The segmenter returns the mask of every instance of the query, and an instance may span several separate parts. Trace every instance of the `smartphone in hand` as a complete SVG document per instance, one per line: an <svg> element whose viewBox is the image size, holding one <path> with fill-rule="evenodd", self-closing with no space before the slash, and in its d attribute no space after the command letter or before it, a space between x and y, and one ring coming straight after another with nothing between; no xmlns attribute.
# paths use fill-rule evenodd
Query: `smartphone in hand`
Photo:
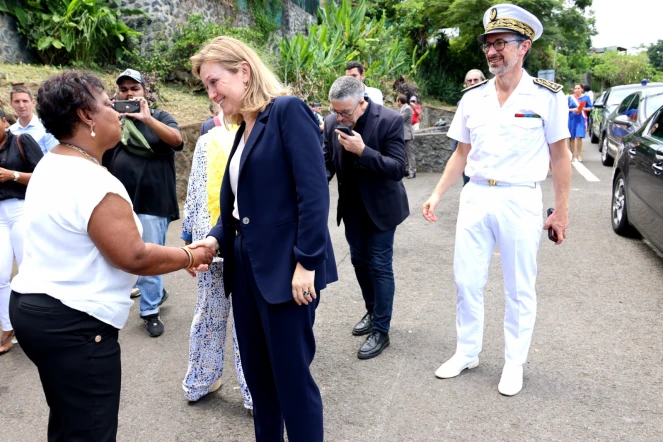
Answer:
<svg viewBox="0 0 663 442"><path fill-rule="evenodd" d="M113 104L115 111L119 113L140 113L140 101L134 100L116 100Z"/></svg>
<svg viewBox="0 0 663 442"><path fill-rule="evenodd" d="M552 226L548 229L548 239L556 243L558 239L557 235ZM549 216L554 212L554 208L548 208L547 211L547 217L551 217Z"/></svg>
<svg viewBox="0 0 663 442"><path fill-rule="evenodd" d="M351 136L355 135L354 134L350 127L341 125L340 125L336 127L336 129L347 135Z"/></svg>

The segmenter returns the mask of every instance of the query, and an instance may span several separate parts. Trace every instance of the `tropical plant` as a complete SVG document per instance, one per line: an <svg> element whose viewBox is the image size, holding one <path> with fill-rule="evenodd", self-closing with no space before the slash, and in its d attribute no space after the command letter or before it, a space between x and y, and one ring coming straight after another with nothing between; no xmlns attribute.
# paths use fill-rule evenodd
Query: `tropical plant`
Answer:
<svg viewBox="0 0 663 442"><path fill-rule="evenodd" d="M179 77L185 77L193 84L198 84L190 75L191 69L190 58L214 37L224 35L233 37L246 43L262 54L266 53L265 58L269 64L272 59L265 50L266 38L256 30L242 27L235 28L226 23L206 22L202 14L190 14L186 23L178 26L174 34L168 38L161 34L156 36L154 44L147 53L141 53L137 47L127 51L129 61L135 69L156 75L158 79L163 81Z"/></svg>
<svg viewBox="0 0 663 442"><path fill-rule="evenodd" d="M390 90L394 81L401 76L414 73L424 57L417 57L417 52L409 53L405 39L388 30L384 18L377 19L367 17L367 0L361 0L355 4L348 0L344 0L339 4L332 1L325 2L324 7L318 9L318 24L310 27L307 36L300 33L282 39L280 43L282 80L293 88L296 94L311 100L319 100L324 99L332 83L342 72L346 62L353 60L361 61L365 68L367 84L385 90Z"/></svg>
<svg viewBox="0 0 663 442"><path fill-rule="evenodd" d="M112 0L115 7L111 7L108 0L0 0L0 11L17 18L18 31L27 37L29 46L34 49L45 64L90 66L96 63L103 64L113 64L123 53L123 49L135 44L140 33L131 29L121 20L121 16L143 15L142 10L122 9L120 0Z"/></svg>

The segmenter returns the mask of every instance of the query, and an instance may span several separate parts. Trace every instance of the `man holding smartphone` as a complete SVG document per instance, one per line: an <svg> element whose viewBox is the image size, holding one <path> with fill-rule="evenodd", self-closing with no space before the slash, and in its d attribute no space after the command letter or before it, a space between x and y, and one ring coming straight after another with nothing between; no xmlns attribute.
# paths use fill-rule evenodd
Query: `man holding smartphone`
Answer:
<svg viewBox="0 0 663 442"><path fill-rule="evenodd" d="M534 41L542 35L543 27L538 18L520 7L508 4L500 4L486 11L483 19L485 33L478 37L494 79L475 83L466 89L447 135L459 141L458 148L452 155L438 184L422 208L424 218L430 222L438 221L434 211L442 196L465 170L470 180L461 192L457 223L454 262L454 277L456 285L456 318L457 342L455 354L434 373L439 378L451 378L459 375L463 370L477 367L482 346L484 323L483 289L488 277L488 268L497 244L503 272L506 302L504 319L505 361L498 389L504 396L513 396L521 391L523 384L523 370L531 343L537 308L535 285L537 272L537 254L543 230L552 227L559 245L565 240L568 223L568 200L571 177L571 167L565 141L570 137L567 122L568 107L561 86L546 80L532 78L523 68L523 62ZM555 193L555 210L543 221L541 183L547 178L549 160L553 163L552 176Z"/></svg>
<svg viewBox="0 0 663 442"><path fill-rule="evenodd" d="M116 99L126 101L119 109L138 112L120 113L122 117L130 119L148 143L150 149L146 149L142 142L132 136L104 154L103 165L122 182L132 200L133 207L143 226L143 241L164 246L169 222L180 218L176 192L174 152L183 150L183 140L176 121L168 112L150 109L146 97L146 88L141 73L132 69L127 69L119 75L116 81L118 91ZM159 306L167 299L167 293L163 287L163 275L139 277L137 284L141 294L140 313L150 337L158 337L164 332L164 326L159 315ZM132 103L139 104L135 108Z"/></svg>
<svg viewBox="0 0 663 442"><path fill-rule="evenodd" d="M342 76L335 81L330 90L331 114L325 119L323 147L329 180L336 174L338 182L339 196L337 211L337 223L343 220L353 266L365 302L366 312L352 332L354 336L369 335L358 351L358 359L368 359L378 356L389 344L389 333L395 287L393 268L393 246L396 227L409 215L408 201L402 179L405 175L405 151L403 131L403 120L399 113L364 98L364 87L360 81L350 76Z"/></svg>

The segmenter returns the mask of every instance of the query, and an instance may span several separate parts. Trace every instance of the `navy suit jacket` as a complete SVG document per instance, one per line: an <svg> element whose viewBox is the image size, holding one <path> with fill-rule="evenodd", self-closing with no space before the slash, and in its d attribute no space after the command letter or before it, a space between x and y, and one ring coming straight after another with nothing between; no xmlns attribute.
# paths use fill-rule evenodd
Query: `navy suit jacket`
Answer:
<svg viewBox="0 0 663 442"><path fill-rule="evenodd" d="M390 109L372 102L361 136L365 145L365 149L354 165L358 174L359 190L364 206L370 218L379 229L384 231L396 227L410 215L406 191L401 179L406 175L405 164L404 129L403 120L400 114ZM332 114L325 119L324 134L324 152L329 181L338 172L339 199L337 209L337 221L338 225L346 212L341 189L343 183L342 154L344 149L338 140L335 130L338 125L337 117Z"/></svg>
<svg viewBox="0 0 663 442"><path fill-rule="evenodd" d="M217 239L224 262L224 282L226 294L232 293L235 261L234 250L235 232L239 224L257 286L265 300L272 305L292 300L292 279L297 261L308 270L315 270L315 288L317 292L338 279L336 265L328 225L330 199L323 155L320 147L318 123L309 107L297 97L284 96L277 98L259 114L244 148L240 161L237 194L240 222L232 216L235 198L231 188L229 167L245 128L244 122L237 132L222 184L220 200L221 212L218 222L209 234Z"/></svg>

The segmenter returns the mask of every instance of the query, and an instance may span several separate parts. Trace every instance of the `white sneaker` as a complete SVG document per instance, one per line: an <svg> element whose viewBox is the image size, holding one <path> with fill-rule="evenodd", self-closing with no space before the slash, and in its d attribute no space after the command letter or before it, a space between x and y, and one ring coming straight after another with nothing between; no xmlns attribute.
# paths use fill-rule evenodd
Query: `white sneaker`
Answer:
<svg viewBox="0 0 663 442"><path fill-rule="evenodd" d="M222 385L222 379L218 379L215 383L211 384L213 385L211 386L208 394L212 393L220 389Z"/></svg>
<svg viewBox="0 0 663 442"><path fill-rule="evenodd" d="M455 355L439 367L435 372L435 376L442 379L452 378L458 376L463 370L475 368L479 365L479 359L469 360L465 357L461 356L455 354Z"/></svg>
<svg viewBox="0 0 663 442"><path fill-rule="evenodd" d="M506 363L504 366L498 388L499 393L506 396L513 396L517 394L522 390L523 384L523 366Z"/></svg>

